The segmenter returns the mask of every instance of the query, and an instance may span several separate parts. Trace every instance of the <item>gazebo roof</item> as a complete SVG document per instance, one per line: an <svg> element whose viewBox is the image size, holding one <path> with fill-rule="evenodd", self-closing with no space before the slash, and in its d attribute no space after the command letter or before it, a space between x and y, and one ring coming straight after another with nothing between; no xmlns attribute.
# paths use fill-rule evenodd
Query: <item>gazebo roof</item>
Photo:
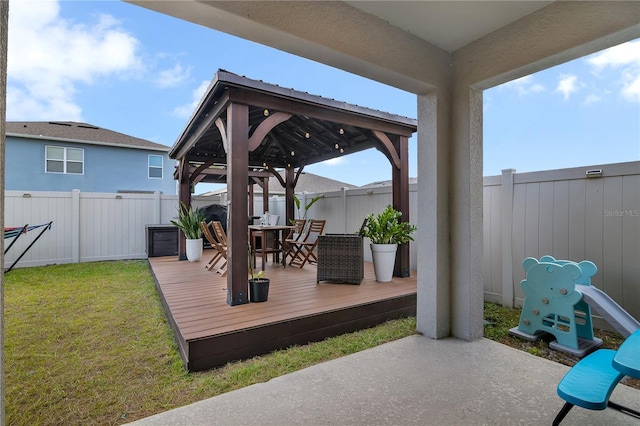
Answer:
<svg viewBox="0 0 640 426"><path fill-rule="evenodd" d="M182 133L170 151L170 158L182 159L186 156L192 166L207 164L203 171L212 166L224 166L227 161L225 128L227 128L227 108L232 102L249 105L249 166L255 169L296 168L376 147L393 162L391 151L380 138L380 134L392 141L395 136L409 137L418 129L416 120L310 94L251 79L223 70L219 70ZM200 182L219 182L224 178L218 173L212 173L200 178Z"/></svg>

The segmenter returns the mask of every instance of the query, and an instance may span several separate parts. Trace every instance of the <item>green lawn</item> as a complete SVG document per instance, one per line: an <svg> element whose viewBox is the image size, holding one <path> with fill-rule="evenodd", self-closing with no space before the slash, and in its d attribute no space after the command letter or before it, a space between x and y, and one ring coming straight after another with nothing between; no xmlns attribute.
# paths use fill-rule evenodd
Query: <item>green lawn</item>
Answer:
<svg viewBox="0 0 640 426"><path fill-rule="evenodd" d="M6 413L8 425L104 425L121 424L304 368L314 364L346 355L413 334L415 330L415 318L392 321L374 328L333 338L317 343L288 349L205 372L187 374L184 370L171 331L168 326L146 261L118 261L48 266L13 270L5 278L5 355Z"/></svg>

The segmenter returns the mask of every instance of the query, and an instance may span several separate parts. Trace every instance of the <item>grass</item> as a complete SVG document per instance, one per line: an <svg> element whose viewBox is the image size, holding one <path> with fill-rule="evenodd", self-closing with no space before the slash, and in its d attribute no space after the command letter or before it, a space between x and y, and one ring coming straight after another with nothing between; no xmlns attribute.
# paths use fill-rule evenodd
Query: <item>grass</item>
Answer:
<svg viewBox="0 0 640 426"><path fill-rule="evenodd" d="M147 261L117 261L15 269L5 277L5 372L7 425L118 425L286 374L318 363L347 355L413 334L416 327L415 317L391 321L377 327L328 339L321 342L295 347L199 373L186 374L155 289ZM578 358L549 349L547 341L528 342L509 335L508 330L518 324L520 311L485 302L485 337L541 357L572 366ZM596 329L596 335L604 341L604 347L617 348L623 340L619 335ZM623 382L640 390L640 380L625 378Z"/></svg>
<svg viewBox="0 0 640 426"><path fill-rule="evenodd" d="M337 358L413 334L416 328L415 317L392 321L377 327L336 337L320 342L279 351L205 372L186 374L154 286L147 261L118 261L49 266L14 270L5 276L5 366L6 416L8 425L84 425L88 424L117 425L276 377L325 361Z"/></svg>

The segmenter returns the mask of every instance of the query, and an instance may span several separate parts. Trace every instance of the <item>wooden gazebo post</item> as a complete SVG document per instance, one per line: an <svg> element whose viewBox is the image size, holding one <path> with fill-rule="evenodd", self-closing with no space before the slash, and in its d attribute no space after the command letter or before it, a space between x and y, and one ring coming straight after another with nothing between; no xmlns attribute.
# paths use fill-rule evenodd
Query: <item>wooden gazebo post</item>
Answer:
<svg viewBox="0 0 640 426"><path fill-rule="evenodd" d="M286 223L287 225L291 223L291 221L295 219L293 194L295 190L294 171L293 167L287 167L285 173L285 201Z"/></svg>
<svg viewBox="0 0 640 426"><path fill-rule="evenodd" d="M399 136L397 141L393 144L396 150L400 161L400 167L396 167L392 164L392 186L393 208L402 213L401 222L409 222L409 190L408 167L408 138L404 136ZM396 253L396 259L394 269L394 276L401 277L410 277L410 256L409 243L400 244Z"/></svg>
<svg viewBox="0 0 640 426"><path fill-rule="evenodd" d="M268 185L269 180L268 178L264 178L262 179L263 185L262 184L263 204L263 212L265 213L270 210L269 209L269 183Z"/></svg>
<svg viewBox="0 0 640 426"><path fill-rule="evenodd" d="M231 102L227 110L227 129L228 145L227 158L228 172L227 185L230 196L229 210L228 243L227 292L227 303L232 306L248 303L248 239L247 230L248 202L246 188L249 174L248 169L248 128L249 122L247 105Z"/></svg>
<svg viewBox="0 0 640 426"><path fill-rule="evenodd" d="M408 137L400 135L393 135L390 138L385 132L374 130L373 132L376 137L381 143L383 148L382 151L390 161L392 169L392 207L396 210L402 213L401 222L409 222L409 191L408 168ZM394 276L401 277L410 277L410 258L409 243L400 244L396 253L396 259L394 267Z"/></svg>
<svg viewBox="0 0 640 426"><path fill-rule="evenodd" d="M178 209L182 208L180 203L184 203L189 209L191 205L191 184L189 171L189 161L186 155L180 160L178 172L179 188L179 202ZM183 232L179 232L178 245L178 252L179 260L187 260L186 255L186 238Z"/></svg>

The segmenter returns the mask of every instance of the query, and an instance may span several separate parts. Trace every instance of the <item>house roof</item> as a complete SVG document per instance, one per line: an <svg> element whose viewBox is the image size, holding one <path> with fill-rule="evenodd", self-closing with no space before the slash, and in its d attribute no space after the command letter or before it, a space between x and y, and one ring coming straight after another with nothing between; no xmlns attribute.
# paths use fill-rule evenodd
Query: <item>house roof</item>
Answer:
<svg viewBox="0 0 640 426"><path fill-rule="evenodd" d="M383 181L374 181L362 186L362 188L376 187L385 186L392 186L393 182L392 180L385 180ZM409 184L416 184L418 179L417 177L411 177L407 180Z"/></svg>
<svg viewBox="0 0 640 426"><path fill-rule="evenodd" d="M302 172L298 179L296 186L296 193L317 193L339 191L343 188L351 189L358 188L358 186L321 176L312 173ZM284 193L284 189L275 177L271 177L269 180L269 193L272 194L280 192ZM280 175L284 177L284 173L280 171Z"/></svg>
<svg viewBox="0 0 640 426"><path fill-rule="evenodd" d="M358 186L317 175L312 173L302 172L298 179L295 193L303 193L303 192L316 194L318 193L339 191L343 188L351 189L358 188ZM270 195L284 194L285 191L276 177L271 176L268 183ZM218 190L200 194L204 196L224 193L227 191L226 187ZM257 184L254 188L256 194L262 193L262 189ZM279 172L280 175L284 178L284 172Z"/></svg>
<svg viewBox="0 0 640 426"><path fill-rule="evenodd" d="M170 148L167 146L99 127L91 124L67 121L33 122L6 122L6 135L16 137L27 137L37 139L53 140L67 142L113 146L140 149L160 151L168 152Z"/></svg>
<svg viewBox="0 0 640 426"><path fill-rule="evenodd" d="M256 145L249 149L249 167L296 168L375 147L385 153L390 149L375 134L385 133L387 137L410 137L417 129L417 123L415 119L400 116L306 93L251 79L223 70L219 70L186 127L170 151L169 157L179 159L187 157L191 163L212 164L226 164L227 159L226 144L227 108L233 101L249 106L249 137L256 136Z"/></svg>

